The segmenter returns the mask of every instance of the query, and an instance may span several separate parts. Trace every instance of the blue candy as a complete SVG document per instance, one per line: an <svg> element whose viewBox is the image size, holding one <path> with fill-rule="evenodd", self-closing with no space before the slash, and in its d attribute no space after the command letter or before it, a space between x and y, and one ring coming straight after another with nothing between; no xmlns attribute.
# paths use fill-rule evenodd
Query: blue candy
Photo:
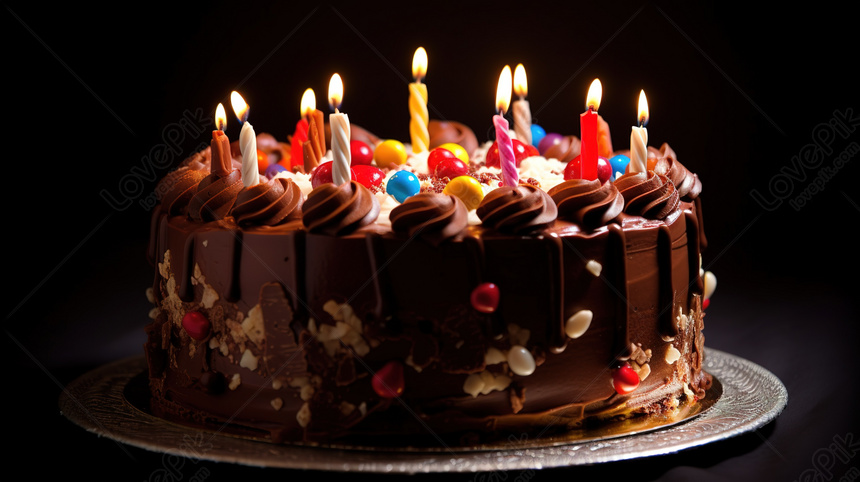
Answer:
<svg viewBox="0 0 860 482"><path fill-rule="evenodd" d="M420 181L412 172L402 170L393 174L386 185L386 192L394 197L399 203L403 203L407 198L417 194L420 190Z"/></svg>
<svg viewBox="0 0 860 482"><path fill-rule="evenodd" d="M611 179L614 181L618 176L625 174L626 168L630 161L630 158L624 155L616 155L608 160L610 164L613 173Z"/></svg>
<svg viewBox="0 0 860 482"><path fill-rule="evenodd" d="M546 134L545 130L541 126L536 124L532 124L531 127L532 141L532 145L537 148L540 141Z"/></svg>
<svg viewBox="0 0 860 482"><path fill-rule="evenodd" d="M265 176L269 179L271 179L279 173L287 171L285 167L279 164L275 163L276 164L270 164L267 168L265 172Z"/></svg>

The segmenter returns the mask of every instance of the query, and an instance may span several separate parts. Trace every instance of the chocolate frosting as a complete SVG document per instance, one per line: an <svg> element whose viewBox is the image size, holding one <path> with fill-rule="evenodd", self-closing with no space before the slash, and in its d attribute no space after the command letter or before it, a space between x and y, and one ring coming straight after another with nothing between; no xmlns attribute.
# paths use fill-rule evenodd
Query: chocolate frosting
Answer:
<svg viewBox="0 0 860 482"><path fill-rule="evenodd" d="M581 143L578 137L570 135L568 136L564 136L558 144L553 145L543 153L543 157L550 159L557 159L564 162L568 162L580 154Z"/></svg>
<svg viewBox="0 0 860 482"><path fill-rule="evenodd" d="M651 150L650 155L656 151L658 160L654 169L655 173L664 175L671 179L681 199L688 202L697 198L701 192L702 188L702 184L697 175L691 172L677 160L676 154L668 144L664 142L659 151Z"/></svg>
<svg viewBox="0 0 860 482"><path fill-rule="evenodd" d="M323 184L312 190L302 207L302 219L309 232L327 234L335 236L348 234L363 226L367 225L375 221L379 214L380 208L378 200L366 187L354 180L339 186L329 183Z"/></svg>
<svg viewBox="0 0 860 482"><path fill-rule="evenodd" d="M229 212L239 192L244 188L240 169L234 169L226 176L219 176L215 174L210 174L200 181L197 187L197 191L191 199L188 206L188 214L194 221L211 221L223 219Z"/></svg>
<svg viewBox="0 0 860 482"><path fill-rule="evenodd" d="M428 130L430 138L429 144L429 148L432 149L446 143L454 143L463 147L471 157L478 147L478 143L477 138L471 128L459 122L450 121L430 120L428 124Z"/></svg>
<svg viewBox="0 0 860 482"><path fill-rule="evenodd" d="M610 182L601 184L599 180L570 179L552 188L548 193L557 205L559 218L573 221L582 226L591 229L606 225L622 212L624 205L624 199L614 184Z"/></svg>
<svg viewBox="0 0 860 482"><path fill-rule="evenodd" d="M198 185L210 172L202 170L185 168L181 168L168 173L158 184L155 191L157 194L164 210L171 215L180 215L196 192Z"/></svg>
<svg viewBox="0 0 860 482"><path fill-rule="evenodd" d="M556 219L558 211L555 203L549 195L541 189L532 185L521 184L515 187L503 186L487 194L477 209L476 213L482 221L483 225L503 233L516 234L529 234L544 228Z"/></svg>
<svg viewBox="0 0 860 482"><path fill-rule="evenodd" d="M238 194L231 212L238 225L263 225L274 226L290 220L299 219L301 215L301 207L303 203L303 197L300 189L292 180L284 178L276 178L253 186L243 188Z"/></svg>
<svg viewBox="0 0 860 482"><path fill-rule="evenodd" d="M390 218L393 231L411 236L419 235L424 239L435 245L460 233L465 229L468 223L468 213L462 201L456 196L428 192L417 194L408 198L401 204L393 209L390 214Z"/></svg>
<svg viewBox="0 0 860 482"><path fill-rule="evenodd" d="M674 185L668 177L649 171L645 173L627 173L616 179L615 185L625 200L624 213L641 216L650 219L663 219L679 207L680 197Z"/></svg>

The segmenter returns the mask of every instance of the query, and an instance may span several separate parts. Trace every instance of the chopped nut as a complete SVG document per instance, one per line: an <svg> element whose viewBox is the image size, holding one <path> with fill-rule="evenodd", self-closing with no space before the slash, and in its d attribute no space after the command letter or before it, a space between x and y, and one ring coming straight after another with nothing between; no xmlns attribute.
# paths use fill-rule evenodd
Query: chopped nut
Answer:
<svg viewBox="0 0 860 482"><path fill-rule="evenodd" d="M245 349L245 350L240 361L239 366L253 371L257 369L258 365L258 358L252 354L252 353L249 349Z"/></svg>
<svg viewBox="0 0 860 482"><path fill-rule="evenodd" d="M164 255L164 259L162 263L158 263L158 267L159 273L164 279L168 279L170 276L169 272L170 260L170 249L166 250Z"/></svg>
<svg viewBox="0 0 860 482"><path fill-rule="evenodd" d="M347 416L351 414L356 409L355 405L346 401L342 401L339 407L340 410L343 415Z"/></svg>
<svg viewBox="0 0 860 482"><path fill-rule="evenodd" d="M276 398L271 400L270 403L275 410L278 411L282 408L283 404L283 400L279 397Z"/></svg>
<svg viewBox="0 0 860 482"><path fill-rule="evenodd" d="M365 416L367 412L367 409L366 402L362 402L358 407L360 412L362 416Z"/></svg>
<svg viewBox="0 0 860 482"><path fill-rule="evenodd" d="M229 390L234 390L239 387L241 383L241 379L240 374L236 373L234 373L228 386Z"/></svg>
<svg viewBox="0 0 860 482"><path fill-rule="evenodd" d="M668 345L664 358L667 364L674 364L679 358L680 360L681 355L680 351L676 349L673 345Z"/></svg>
<svg viewBox="0 0 860 482"><path fill-rule="evenodd" d="M204 248L205 247L208 247L208 240L203 240L202 244Z"/></svg>
<svg viewBox="0 0 860 482"><path fill-rule="evenodd" d="M301 387L300 392L300 398L305 401L307 401L311 399L315 391L314 387L312 385L308 384Z"/></svg>
<svg viewBox="0 0 860 482"><path fill-rule="evenodd" d="M587 261L586 268L587 270L596 277L600 276L602 269L602 265L594 260Z"/></svg>
<svg viewBox="0 0 860 482"><path fill-rule="evenodd" d="M159 312L158 308L153 308L149 311L148 316L150 319L154 319L157 318Z"/></svg>
<svg viewBox="0 0 860 482"><path fill-rule="evenodd" d="M506 355L495 347L490 347L487 351L485 355L485 365L492 365L500 363L507 361Z"/></svg>
<svg viewBox="0 0 860 482"><path fill-rule="evenodd" d="M273 379L272 384L272 388L275 390L280 390L283 386L283 384L281 380L279 379Z"/></svg>
<svg viewBox="0 0 860 482"><path fill-rule="evenodd" d="M261 306L258 304L248 311L248 315L241 324L243 331L249 340L261 348L262 343L265 338L263 316Z"/></svg>
<svg viewBox="0 0 860 482"><path fill-rule="evenodd" d="M473 373L469 375L464 382L463 388L465 392L475 397L479 394L487 394L495 390L504 390L511 384L511 379L504 375L495 376L487 370L478 374Z"/></svg>
<svg viewBox="0 0 860 482"><path fill-rule="evenodd" d="M220 297L215 289L209 284L204 284L204 292L201 299L201 304L206 308L213 308L214 304Z"/></svg>
<svg viewBox="0 0 860 482"><path fill-rule="evenodd" d="M305 402L295 416L298 423L301 427L306 427L309 423L311 419L311 413L308 402Z"/></svg>

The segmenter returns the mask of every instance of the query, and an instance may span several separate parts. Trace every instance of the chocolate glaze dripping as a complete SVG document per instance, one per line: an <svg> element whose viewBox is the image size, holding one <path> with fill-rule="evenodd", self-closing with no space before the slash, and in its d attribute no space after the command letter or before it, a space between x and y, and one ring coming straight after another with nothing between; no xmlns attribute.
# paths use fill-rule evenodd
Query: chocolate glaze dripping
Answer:
<svg viewBox="0 0 860 482"><path fill-rule="evenodd" d="M664 224L659 229L657 235L658 279L658 303L659 329L661 334L666 336L673 337L678 334L678 327L673 323L674 311L673 264L673 252L671 235L668 226Z"/></svg>
<svg viewBox="0 0 860 482"><path fill-rule="evenodd" d="M699 262L700 252L698 217L698 213L695 214L688 210L685 210L684 214L686 226L689 272L689 277L691 284L688 288L688 307L693 307L693 294L701 295L704 291L703 281L699 275Z"/></svg>
<svg viewBox="0 0 860 482"><path fill-rule="evenodd" d="M232 245L231 254L232 258L228 263L232 268L226 298L228 301L235 302L241 300L240 285L240 270L242 255L243 245L242 241L243 237L243 232L239 229L231 230L232 236L231 241Z"/></svg>
<svg viewBox="0 0 860 482"><path fill-rule="evenodd" d="M609 233L607 253L610 259L616 260L616 265L612 266L612 283L620 293L616 306L615 319L620 321L616 326L616 330L613 350L616 358L627 357L629 353L630 342L629 321L632 314L629 299L629 288L627 284L627 254L626 237L620 225L612 223L609 227Z"/></svg>
<svg viewBox="0 0 860 482"><path fill-rule="evenodd" d="M492 282L492 280L486 280L486 258L483 240L479 236L467 235L463 239L467 249L471 254L471 259L474 260L476 277L474 285L477 286L485 281ZM507 332L506 324L498 314L495 313L487 316L488 322L486 327L491 337L496 337Z"/></svg>
<svg viewBox="0 0 860 482"><path fill-rule="evenodd" d="M564 284L562 272L563 266L563 248L561 239L555 236L545 236L544 241L548 246L547 252L548 256L547 263L552 269L548 290L550 296L548 309L547 324L547 343L550 353L562 353L566 347L567 337L565 331L564 306Z"/></svg>
<svg viewBox="0 0 860 482"><path fill-rule="evenodd" d="M388 313L389 300L391 296L382 287L380 283L380 277L381 273L379 260L383 259L382 248L379 235L369 233L364 236L370 268L372 272L371 281L375 295L375 305L373 312L377 320L383 320Z"/></svg>
<svg viewBox="0 0 860 482"><path fill-rule="evenodd" d="M194 272L194 246L196 242L196 232L190 235L185 241L183 252L184 259L176 260L181 262L180 266L181 272L176 274L179 276L179 297L182 301L189 302L194 301L194 290L191 282ZM170 264L174 264L173 258Z"/></svg>

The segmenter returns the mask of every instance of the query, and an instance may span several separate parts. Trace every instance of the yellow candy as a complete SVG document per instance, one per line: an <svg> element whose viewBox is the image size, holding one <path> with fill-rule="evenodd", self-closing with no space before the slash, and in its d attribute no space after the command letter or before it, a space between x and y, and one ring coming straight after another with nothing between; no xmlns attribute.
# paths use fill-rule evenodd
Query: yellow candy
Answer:
<svg viewBox="0 0 860 482"><path fill-rule="evenodd" d="M374 152L374 158L378 167L388 167L400 165L405 163L407 159L407 155L405 147L401 142L391 139L382 141L377 147Z"/></svg>
<svg viewBox="0 0 860 482"><path fill-rule="evenodd" d="M439 146L438 147L446 149L452 152L453 154L467 165L469 164L469 155L463 147L458 144L454 143L446 143Z"/></svg>
<svg viewBox="0 0 860 482"><path fill-rule="evenodd" d="M464 204L468 210L476 209L480 204L484 196L480 183L474 178L467 175L463 175L455 178L448 183L443 190L443 194L457 196Z"/></svg>

